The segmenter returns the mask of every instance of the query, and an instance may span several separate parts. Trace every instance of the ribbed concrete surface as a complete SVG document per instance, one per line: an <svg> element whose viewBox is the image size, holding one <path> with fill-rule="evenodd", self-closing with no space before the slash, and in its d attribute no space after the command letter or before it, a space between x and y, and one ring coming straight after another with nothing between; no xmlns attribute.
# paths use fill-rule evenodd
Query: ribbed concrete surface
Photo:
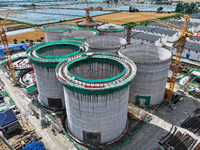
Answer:
<svg viewBox="0 0 200 150"><path fill-rule="evenodd" d="M130 98L129 98L131 102L136 103L137 96L144 97L150 97L150 105L160 104L163 100L164 97L165 87L167 79L169 67L172 55L171 54L168 50L163 48L154 46L146 45L129 45L124 49L124 48L120 49L119 54L122 55L126 56L129 58L136 64L137 68L137 74L130 86ZM139 105L144 106L146 101L142 100L141 99Z"/></svg>

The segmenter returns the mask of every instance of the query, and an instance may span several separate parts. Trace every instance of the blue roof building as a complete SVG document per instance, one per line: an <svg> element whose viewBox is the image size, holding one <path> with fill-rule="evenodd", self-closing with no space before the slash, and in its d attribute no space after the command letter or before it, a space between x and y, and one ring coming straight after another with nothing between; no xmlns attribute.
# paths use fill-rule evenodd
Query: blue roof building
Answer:
<svg viewBox="0 0 200 150"><path fill-rule="evenodd" d="M18 121L18 120L12 110L13 109L9 109L7 110L6 110L2 112L0 112L0 130L4 131L2 132L7 134L22 127L20 125Z"/></svg>

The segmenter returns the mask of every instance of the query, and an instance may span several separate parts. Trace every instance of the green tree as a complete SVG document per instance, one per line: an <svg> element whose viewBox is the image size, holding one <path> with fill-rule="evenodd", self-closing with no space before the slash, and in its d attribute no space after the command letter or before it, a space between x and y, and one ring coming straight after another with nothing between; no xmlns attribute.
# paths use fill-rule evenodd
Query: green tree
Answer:
<svg viewBox="0 0 200 150"><path fill-rule="evenodd" d="M17 44L17 39L12 40L14 41L14 44Z"/></svg>
<svg viewBox="0 0 200 150"><path fill-rule="evenodd" d="M159 12L161 12L163 9L163 7L160 7L156 10Z"/></svg>
<svg viewBox="0 0 200 150"><path fill-rule="evenodd" d="M37 39L37 42L41 42L41 40L39 39Z"/></svg>
<svg viewBox="0 0 200 150"><path fill-rule="evenodd" d="M180 3L179 2L176 6L175 12L179 12L180 13L184 12L184 6Z"/></svg>
<svg viewBox="0 0 200 150"><path fill-rule="evenodd" d="M44 37L40 37L41 41L45 38Z"/></svg>
<svg viewBox="0 0 200 150"><path fill-rule="evenodd" d="M34 40L30 40L30 44L33 44Z"/></svg>
<svg viewBox="0 0 200 150"><path fill-rule="evenodd" d="M29 39L24 40L26 41L27 44L29 41Z"/></svg>
<svg viewBox="0 0 200 150"><path fill-rule="evenodd" d="M22 39L21 43L25 43Z"/></svg>
<svg viewBox="0 0 200 150"><path fill-rule="evenodd" d="M132 6L129 6L129 12L132 12Z"/></svg>

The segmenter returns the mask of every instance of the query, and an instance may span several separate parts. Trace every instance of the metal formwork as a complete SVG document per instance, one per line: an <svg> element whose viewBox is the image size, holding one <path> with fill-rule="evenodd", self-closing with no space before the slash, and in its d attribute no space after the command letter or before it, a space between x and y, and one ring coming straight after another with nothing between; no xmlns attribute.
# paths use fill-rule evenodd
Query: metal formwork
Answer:
<svg viewBox="0 0 200 150"><path fill-rule="evenodd" d="M110 36L95 36L97 37L92 37L87 39L86 42L88 44L89 48L89 52L98 52L113 53L117 54L119 49L127 44L126 39L120 37Z"/></svg>
<svg viewBox="0 0 200 150"><path fill-rule="evenodd" d="M170 62L172 57L171 52L166 49L159 47L148 45L129 45L125 48L120 49L119 54L119 55L126 56L129 58L136 64L137 68L137 74L132 83L130 89L130 101L137 105L144 106L148 106L152 105L159 104L163 102L165 89L168 73Z"/></svg>
<svg viewBox="0 0 200 150"><path fill-rule="evenodd" d="M61 35L60 37L60 32L62 32L70 30L76 30L77 28L77 26L70 24L53 24L55 25L44 26L43 29L45 31L45 35L46 41L49 41L62 40Z"/></svg>
<svg viewBox="0 0 200 150"><path fill-rule="evenodd" d="M136 67L133 62L125 57L121 57L115 54L103 53L88 53L79 57L72 57L70 60L59 63L56 69L57 77L64 87L65 100L67 115L66 126L72 135L79 140L85 144L94 145L108 142L113 140L119 137L124 131L126 127L127 123L127 111L129 92L129 86L136 73Z"/></svg>
<svg viewBox="0 0 200 150"><path fill-rule="evenodd" d="M73 40L83 42L85 42L86 39L90 37L93 37L100 34L99 33L97 30L91 29L79 28L81 29L70 31L61 32L60 35L62 38L62 40Z"/></svg>
<svg viewBox="0 0 200 150"><path fill-rule="evenodd" d="M92 29L96 28L98 26L103 24L103 22L99 21L95 21L92 19L90 19L89 22L89 28ZM85 20L81 21L77 21L76 24L79 28L87 28L87 21Z"/></svg>
<svg viewBox="0 0 200 150"><path fill-rule="evenodd" d="M97 29L99 32L104 32L101 34L108 36L106 35L114 36L123 37L125 36L125 32L126 28L124 26L113 24L103 24L105 25L98 26Z"/></svg>
<svg viewBox="0 0 200 150"><path fill-rule="evenodd" d="M75 55L79 55L86 52L88 47L84 44L80 42L76 41L77 42L71 41L50 41L52 42L47 42L37 45L35 45L27 50L27 53L28 57L33 64L34 69L36 76L37 85L39 94L39 99L40 101L45 107L55 109L61 109L65 107L64 100L64 95L62 87L62 85L57 79L55 73L55 68L57 64L61 61L65 60L65 59Z"/></svg>

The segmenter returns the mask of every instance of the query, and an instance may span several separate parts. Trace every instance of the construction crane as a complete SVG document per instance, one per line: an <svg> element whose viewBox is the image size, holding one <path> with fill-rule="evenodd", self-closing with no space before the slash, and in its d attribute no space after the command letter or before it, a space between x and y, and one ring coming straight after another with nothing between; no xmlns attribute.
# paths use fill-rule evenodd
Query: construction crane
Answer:
<svg viewBox="0 0 200 150"><path fill-rule="evenodd" d="M3 21L0 20L1 28L1 34L0 32L2 43L3 43L7 58L11 74L11 75L13 79L14 84L17 84L17 79L15 75L15 72L11 57L10 52L8 46L8 42L7 37L5 33L6 32L4 26L6 21L9 14L9 11Z"/></svg>
<svg viewBox="0 0 200 150"><path fill-rule="evenodd" d="M85 9L86 11L86 18L87 28L89 28L89 22L92 21L92 16L91 18L89 14L90 10L97 10L99 10L97 9L102 10L102 7L93 8L89 8L88 5L88 1L86 0L85 1L87 5L87 8Z"/></svg>
<svg viewBox="0 0 200 150"><path fill-rule="evenodd" d="M143 13L137 13L140 15L158 23L166 26L177 30L181 32L181 34L177 42L178 43L175 47L177 48L177 51L175 61L174 63L172 76L170 80L170 83L168 91L167 99L167 103L171 103L172 98L173 94L174 86L175 86L176 78L178 71L180 63L181 56L183 51L185 47L186 38L190 36L187 35L197 36L195 37L200 37L200 34L196 33L192 33L187 31L188 25L189 16L188 15L184 15L185 19L183 27L180 27L175 25L158 19L154 19L148 16L141 14ZM131 30L132 27L129 26L129 31L127 33L127 43L130 44Z"/></svg>

